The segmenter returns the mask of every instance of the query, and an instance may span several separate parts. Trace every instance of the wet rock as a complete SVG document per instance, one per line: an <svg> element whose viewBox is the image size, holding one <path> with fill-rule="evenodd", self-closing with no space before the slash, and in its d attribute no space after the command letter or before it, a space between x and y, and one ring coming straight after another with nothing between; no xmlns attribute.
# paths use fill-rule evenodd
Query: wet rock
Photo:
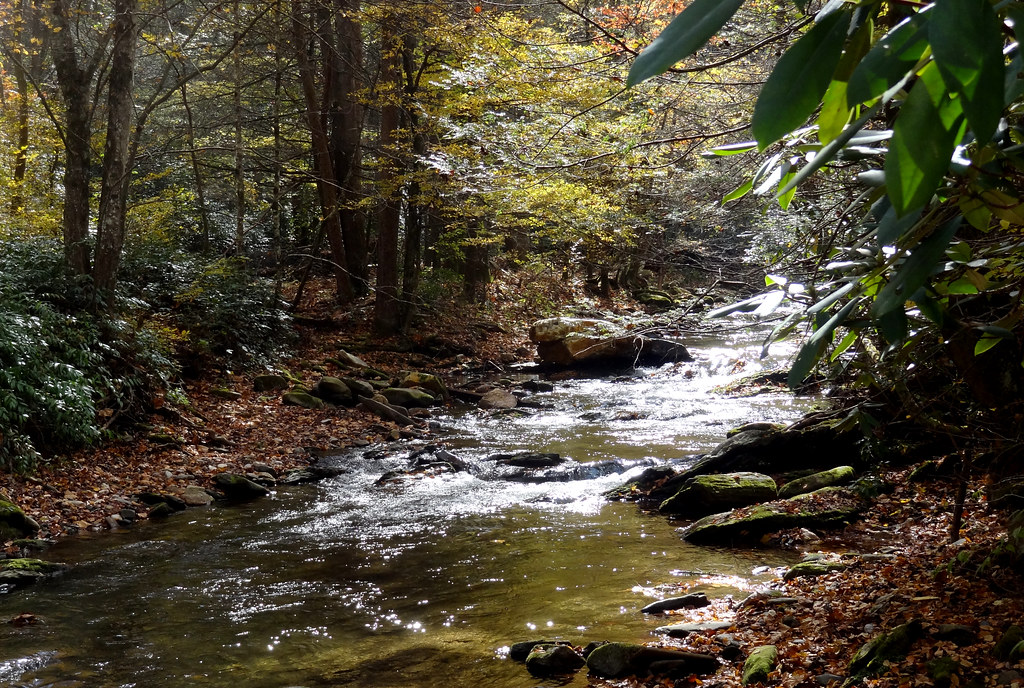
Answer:
<svg viewBox="0 0 1024 688"><path fill-rule="evenodd" d="M866 503L849 491L832 487L784 500L778 500L724 513L708 516L683 529L682 536L690 542L720 544L730 543L757 542L765 535L776 531L795 528L825 529L839 527L855 519L866 507Z"/></svg>
<svg viewBox="0 0 1024 688"><path fill-rule="evenodd" d="M554 391L554 384L546 381L530 379L523 382L519 387L525 391L539 393L548 393Z"/></svg>
<svg viewBox="0 0 1024 688"><path fill-rule="evenodd" d="M155 520L166 518L177 511L166 502L159 502L151 507L148 513L148 519Z"/></svg>
<svg viewBox="0 0 1024 688"><path fill-rule="evenodd" d="M663 466L647 468L638 476L620 486L605 492L604 496L609 499L619 500L644 499L657 484L673 478L678 472L670 466Z"/></svg>
<svg viewBox="0 0 1024 688"><path fill-rule="evenodd" d="M539 645L534 647L525 660L526 667L531 675L539 677L574 673L587 664L585 659L572 648L565 645Z"/></svg>
<svg viewBox="0 0 1024 688"><path fill-rule="evenodd" d="M651 603L642 608L640 612L650 614L666 611L687 608L696 608L708 606L710 602L705 593L699 592L676 597L668 598Z"/></svg>
<svg viewBox="0 0 1024 688"><path fill-rule="evenodd" d="M885 669L886 663L903 659L907 654L911 647L922 635L922 624L918 619L893 628L890 632L880 634L861 647L850 662L848 667L850 675L854 677L863 678L876 675Z"/></svg>
<svg viewBox="0 0 1024 688"><path fill-rule="evenodd" d="M419 389L390 387L379 391L379 394L385 398L390 405L404 407L429 407L437 404L435 397L428 393Z"/></svg>
<svg viewBox="0 0 1024 688"><path fill-rule="evenodd" d="M282 397L282 403L285 405L297 406L308 409L320 409L324 408L324 401L311 395L310 393L302 391L292 391L285 393Z"/></svg>
<svg viewBox="0 0 1024 688"><path fill-rule="evenodd" d="M449 394L445 385L441 379L435 375L419 372L411 372L404 375L398 385L404 388L422 388L436 397L444 398L448 398Z"/></svg>
<svg viewBox="0 0 1024 688"><path fill-rule="evenodd" d="M317 382L312 391L312 394L326 402L338 405L348 405L354 403L355 396L352 390L345 382L338 378L330 376L325 376Z"/></svg>
<svg viewBox="0 0 1024 688"><path fill-rule="evenodd" d="M846 569L847 565L841 562L817 560L801 562L793 566L784 574L783 579L789 581L802 577L815 577L827 574L836 571L841 571Z"/></svg>
<svg viewBox="0 0 1024 688"><path fill-rule="evenodd" d="M693 674L704 675L714 673L719 667L717 659L712 655L665 649L622 643L608 643L595 648L588 657L586 664L590 672L596 676L607 678L614 678L632 675L646 676L652 672L652 665L661 662L671 662L675 664L661 666L671 670L676 675L685 671L687 675Z"/></svg>
<svg viewBox="0 0 1024 688"><path fill-rule="evenodd" d="M723 621L719 622L713 622L687 623L681 623L657 627L654 632L677 638L685 637L693 633L698 633L710 631L722 631L730 628L735 624Z"/></svg>
<svg viewBox="0 0 1024 688"><path fill-rule="evenodd" d="M628 332L607 321L581 318L551 318L535 322L530 329L530 338L537 345L538 357L542 363L563 367L656 365L665 362L688 361L693 359L681 343L668 340L650 338Z"/></svg>
<svg viewBox="0 0 1024 688"><path fill-rule="evenodd" d="M255 392L275 391L287 389L290 385L290 381L284 376L275 374L257 375L253 380L253 388Z"/></svg>
<svg viewBox="0 0 1024 688"><path fill-rule="evenodd" d="M775 645L765 645L753 649L744 663L742 673L741 684L745 686L755 683L763 683L767 682L769 674L774 670L778 662L778 652Z"/></svg>
<svg viewBox="0 0 1024 688"><path fill-rule="evenodd" d="M764 474L748 472L736 472L723 474L696 476L688 480L675 495L661 503L659 510L663 513L673 514L689 518L697 518L760 502L774 500L777 495L777 486L772 478Z"/></svg>
<svg viewBox="0 0 1024 688"><path fill-rule="evenodd" d="M835 468L810 475L787 483L779 489L779 497L787 498L814 491L826 487L849 484L855 478L855 469L850 466L840 466Z"/></svg>
<svg viewBox="0 0 1024 688"><path fill-rule="evenodd" d="M30 517L25 514L23 510L8 500L0 499L0 541L29 537L33 535L40 530L39 524Z"/></svg>
<svg viewBox="0 0 1024 688"><path fill-rule="evenodd" d="M506 390L499 388L495 388L483 394L480 398L478 404L479 408L487 410L496 409L510 409L515 408L518 404L518 399L512 394Z"/></svg>
<svg viewBox="0 0 1024 688"><path fill-rule="evenodd" d="M486 460L495 462L502 465L533 469L552 467L559 465L567 461L555 453L520 452L512 454L497 454L489 456Z"/></svg>
<svg viewBox="0 0 1024 688"><path fill-rule="evenodd" d="M18 558L14 559L0 559L0 592L8 591L30 585L42 579L61 573L68 568L65 564L30 558Z"/></svg>
<svg viewBox="0 0 1024 688"><path fill-rule="evenodd" d="M182 501L188 506L192 507L209 505L214 499L206 490L198 486L187 486L181 496Z"/></svg>
<svg viewBox="0 0 1024 688"><path fill-rule="evenodd" d="M524 662L534 648L539 645L547 645L551 646L559 644L555 641L548 639L539 639L535 640L522 641L514 643L510 646L509 658L514 661L520 662Z"/></svg>
<svg viewBox="0 0 1024 688"><path fill-rule="evenodd" d="M230 473L219 473L214 478L214 484L228 499L237 500L249 500L269 495L269 489L241 475Z"/></svg>

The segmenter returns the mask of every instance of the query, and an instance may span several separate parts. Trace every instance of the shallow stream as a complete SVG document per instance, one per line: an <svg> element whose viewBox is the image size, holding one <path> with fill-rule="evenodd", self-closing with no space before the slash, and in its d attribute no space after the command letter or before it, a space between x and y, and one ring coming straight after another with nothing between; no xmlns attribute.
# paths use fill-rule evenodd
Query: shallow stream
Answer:
<svg viewBox="0 0 1024 688"><path fill-rule="evenodd" d="M646 618L638 610L661 594L659 584L695 583L712 597L741 593L793 559L792 553L701 548L683 543L667 518L642 513L634 504L606 502L600 495L651 465L669 462L685 465L720 441L728 428L748 421L794 421L813 401L780 394L728 399L711 388L775 363L759 360L760 342L747 330L733 336L689 338L696 362L641 370L626 378L564 381L533 399L545 406L523 417L454 409L440 419L442 444L472 467L469 471L376 484L381 474L406 467L418 445L375 448L328 459L345 472L320 484L280 489L270 498L245 505L192 509L165 522L60 542L45 556L72 564L71 571L53 581L0 597L0 621L27 611L41 621L26 627L0 623L0 685L124 688L340 686L476 688L523 688L540 685L586 686L586 678L543 684L505 657L502 649L513 642L544 637L582 643L592 640L644 641L664 619ZM487 456L524 450L555 453L572 460L565 466L529 474L501 472Z"/></svg>

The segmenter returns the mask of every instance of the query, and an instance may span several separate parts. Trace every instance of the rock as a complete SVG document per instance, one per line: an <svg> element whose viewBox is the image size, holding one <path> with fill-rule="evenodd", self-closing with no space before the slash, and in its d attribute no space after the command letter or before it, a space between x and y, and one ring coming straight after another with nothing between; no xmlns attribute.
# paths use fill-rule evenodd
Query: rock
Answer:
<svg viewBox="0 0 1024 688"><path fill-rule="evenodd" d="M776 423L762 422L751 422L730 429L726 434L726 438L728 439L745 432L777 432L785 429L785 425Z"/></svg>
<svg viewBox="0 0 1024 688"><path fill-rule="evenodd" d="M167 502L159 502L151 507L148 514L149 519L154 520L165 518L176 512Z"/></svg>
<svg viewBox="0 0 1024 688"><path fill-rule="evenodd" d="M554 384L550 382L535 379L531 379L523 382L520 386L520 388L529 392L542 393L549 393L554 391Z"/></svg>
<svg viewBox="0 0 1024 688"><path fill-rule="evenodd" d="M598 366L629 366L693 360L683 344L668 340L651 338L627 332L608 321L576 318L551 318L535 322L530 329L530 338L537 346L538 355L542 363L563 367Z"/></svg>
<svg viewBox="0 0 1024 688"><path fill-rule="evenodd" d="M376 388L370 383L364 380L360 380L356 378L346 377L341 377L340 379L355 395L372 398L376 392Z"/></svg>
<svg viewBox="0 0 1024 688"><path fill-rule="evenodd" d="M999 661L1008 661L1011 652L1020 642L1024 641L1024 628L1018 625L1011 625L1004 632L995 646L993 650L993 654Z"/></svg>
<svg viewBox="0 0 1024 688"><path fill-rule="evenodd" d="M30 537L40 530L40 526L20 508L8 500L0 500L0 541L11 540L21 538Z"/></svg>
<svg viewBox="0 0 1024 688"><path fill-rule="evenodd" d="M1024 640L1016 644L1010 651L1008 655L1008 661L1012 663L1018 662L1024 658Z"/></svg>
<svg viewBox="0 0 1024 688"><path fill-rule="evenodd" d="M587 664L585 659L572 648L565 645L539 645L534 647L525 660L526 668L532 676L545 677L554 675L574 673Z"/></svg>
<svg viewBox="0 0 1024 688"><path fill-rule="evenodd" d="M284 394L281 401L285 405L290 405L297 406L308 409L320 409L324 408L324 401L306 392L298 391L291 391Z"/></svg>
<svg viewBox="0 0 1024 688"><path fill-rule="evenodd" d="M769 675L775 668L778 661L778 652L775 645L764 645L752 650L743 665L741 684L745 686L755 683L766 683Z"/></svg>
<svg viewBox="0 0 1024 688"><path fill-rule="evenodd" d="M866 507L866 503L851 492L842 488L831 487L788 499L764 503L754 506L706 517L681 530L683 538L694 543L726 544L730 542L757 542L765 535L780 530L795 528L825 529L839 527L856 518Z"/></svg>
<svg viewBox="0 0 1024 688"><path fill-rule="evenodd" d="M708 606L710 602L705 593L699 592L671 598L668 598L651 603L641 609L641 612L649 614L678 609L687 608L696 608Z"/></svg>
<svg viewBox="0 0 1024 688"><path fill-rule="evenodd" d="M535 646L542 645L557 645L557 642L549 639L521 641L513 644L510 647L509 659L519 662L524 662Z"/></svg>
<svg viewBox="0 0 1024 688"><path fill-rule="evenodd" d="M934 636L940 640L947 640L952 642L961 647L972 645L977 641L977 633L973 627L960 624L940 624Z"/></svg>
<svg viewBox="0 0 1024 688"><path fill-rule="evenodd" d="M928 675L933 679L935 688L948 688L952 685L959 685L960 681L960 675L963 668L960 663L951 657L947 656L938 656L931 660L927 663Z"/></svg>
<svg viewBox="0 0 1024 688"><path fill-rule="evenodd" d="M848 667L849 673L852 677L863 678L875 675L883 671L887 662L899 660L905 657L913 644L922 636L922 624L918 619L893 628L890 632L880 634L861 647L850 662Z"/></svg>
<svg viewBox="0 0 1024 688"><path fill-rule="evenodd" d="M181 498L186 505L191 507L208 505L213 502L213 498L204 488L192 485L185 488Z"/></svg>
<svg viewBox="0 0 1024 688"><path fill-rule="evenodd" d="M557 466L566 461L556 453L519 452L512 454L497 454L487 457L487 461L492 461L504 465L530 469L545 468Z"/></svg>
<svg viewBox="0 0 1024 688"><path fill-rule="evenodd" d="M258 375L253 380L253 390L257 392L274 391L287 389L290 385L289 379L281 375L274 374Z"/></svg>
<svg viewBox="0 0 1024 688"><path fill-rule="evenodd" d="M603 495L609 499L620 500L644 498L657 484L670 479L676 475L676 470L670 466L663 465L645 469L641 474L620 486L607 491Z"/></svg>
<svg viewBox="0 0 1024 688"><path fill-rule="evenodd" d="M446 387L439 377L434 375L420 372L410 372L403 376L399 383L399 387L410 388L418 387L430 392L433 396L447 399L449 395Z"/></svg>
<svg viewBox="0 0 1024 688"><path fill-rule="evenodd" d="M312 391L314 396L326 402L338 405L346 405L354 403L355 397L353 391L345 382L338 378L330 376L324 376L317 382Z"/></svg>
<svg viewBox="0 0 1024 688"><path fill-rule="evenodd" d="M855 478L855 472L852 466L840 466L835 468L792 481L782 486L779 490L779 497L787 498L814 491L820 488L848 484Z"/></svg>
<svg viewBox="0 0 1024 688"><path fill-rule="evenodd" d="M803 577L814 577L824 575L831 572L845 570L848 566L842 562L816 560L818 561L807 561L799 563L790 568L783 576L783 581L788 581Z"/></svg>
<svg viewBox="0 0 1024 688"><path fill-rule="evenodd" d="M66 570L67 566L61 563L51 562L30 558L18 558L14 559L0 559L0 592L3 592L30 585L44 578L55 575Z"/></svg>
<svg viewBox="0 0 1024 688"><path fill-rule="evenodd" d="M213 388L209 391L211 395L225 400L237 400L242 398L242 394L233 390L225 388Z"/></svg>
<svg viewBox="0 0 1024 688"><path fill-rule="evenodd" d="M217 488L224 493L227 498L234 500L247 500L266 496L270 493L267 488L241 475L230 473L219 473L214 478L214 482Z"/></svg>
<svg viewBox="0 0 1024 688"><path fill-rule="evenodd" d="M343 350L339 350L338 354L334 360L342 364L343 367L370 369L368 364L358 357L342 349Z"/></svg>
<svg viewBox="0 0 1024 688"><path fill-rule="evenodd" d="M499 388L495 388L483 394L478 403L479 408L487 410L494 409L510 409L515 408L518 404L518 399L512 394L506 390Z"/></svg>
<svg viewBox="0 0 1024 688"><path fill-rule="evenodd" d="M430 394L419 389L390 387L384 389L379 392L387 401L391 405L405 407L427 407L436 405L436 399Z"/></svg>
<svg viewBox="0 0 1024 688"><path fill-rule="evenodd" d="M663 513L674 514L690 518L697 518L760 502L774 500L777 495L777 486L772 478L764 474L748 472L736 472L723 474L696 476L687 481L675 495L661 503L659 510Z"/></svg>
<svg viewBox="0 0 1024 688"><path fill-rule="evenodd" d="M1022 678L1024 678L1020 672L1015 670L1004 670L997 675L996 680L997 685L1003 686L1007 686L1011 685L1015 682L1021 682Z"/></svg>
<svg viewBox="0 0 1024 688"><path fill-rule="evenodd" d="M640 303L655 311L660 311L669 310L676 307L676 303L669 295L664 292L653 290L643 290L634 295L636 300Z"/></svg>
<svg viewBox="0 0 1024 688"><path fill-rule="evenodd" d="M693 674L704 675L716 672L719 665L715 656L689 652L649 647L624 643L607 643L594 649L587 658L586 665L591 673L599 677L614 678L632 675L646 676L650 673L652 665L659 662L679 662L670 666L674 672L686 671L686 675Z"/></svg>
<svg viewBox="0 0 1024 688"><path fill-rule="evenodd" d="M713 622L689 623L682 623L657 627L654 632L677 638L685 637L693 633L698 633L710 631L722 631L730 628L735 624L723 621L719 622Z"/></svg>

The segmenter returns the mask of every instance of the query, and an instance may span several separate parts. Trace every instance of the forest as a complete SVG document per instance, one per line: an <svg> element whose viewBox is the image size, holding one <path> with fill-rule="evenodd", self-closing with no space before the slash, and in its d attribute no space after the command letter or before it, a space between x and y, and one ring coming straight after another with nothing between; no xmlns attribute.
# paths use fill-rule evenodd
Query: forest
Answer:
<svg viewBox="0 0 1024 688"><path fill-rule="evenodd" d="M720 649L723 685L1021 685L1024 548L1024 301L1024 126L1024 60L1016 37L1024 6L1010 0L793 0L539 0L407 1L3 0L0 4L0 513L30 519L42 540L127 527L157 510L139 495L177 494L230 468L252 474L303 468L340 449L433 440L416 404L378 398L375 376L476 404L542 348L530 324L556 318L616 319L634 341L726 331L731 318L746 318L762 352L788 351L778 369L732 382L725 395L767 392L823 402L779 433L820 429L834 444L786 445L785 453L843 456L872 484L841 548L881 546L884 528L916 542L897 563L846 562L790 584L813 602L789 615L762 597L747 606L766 613L734 637L692 636L681 646L690 654L743 645L737 661ZM660 673L630 655L637 685L700 685L698 662ZM617 493L643 508L689 470ZM0 522L0 540L10 561L28 561L29 539ZM897 585L902 570L907 604L842 600L841 589L883 596ZM778 527L757 544L800 549L800 528ZM763 471L775 479L816 462L790 458ZM761 470L748 456L712 472ZM741 613L722 602L704 616ZM488 383L472 390L463 379L475 374ZM329 398L337 380L346 402ZM961 606L984 599L984 613ZM577 379L561 369L550 380Z"/></svg>

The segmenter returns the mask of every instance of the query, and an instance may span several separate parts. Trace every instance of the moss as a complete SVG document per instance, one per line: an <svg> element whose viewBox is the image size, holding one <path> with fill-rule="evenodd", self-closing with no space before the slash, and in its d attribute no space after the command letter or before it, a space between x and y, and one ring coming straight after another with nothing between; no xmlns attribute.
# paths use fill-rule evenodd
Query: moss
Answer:
<svg viewBox="0 0 1024 688"><path fill-rule="evenodd" d="M0 560L0 571L7 570L44 574L55 573L66 569L66 565L60 563L31 558L18 558L12 559Z"/></svg>
<svg viewBox="0 0 1024 688"><path fill-rule="evenodd" d="M922 623L918 620L914 620L896 627L889 632L881 634L870 641L860 648L849 664L849 673L855 677L864 677L876 675L884 669L886 662L904 658L913 644L922 634Z"/></svg>
<svg viewBox="0 0 1024 688"><path fill-rule="evenodd" d="M1004 633L993 649L994 656L1001 661L1007 661L1011 653L1024 639L1024 628L1017 625L1011 625Z"/></svg>
<svg viewBox="0 0 1024 688"><path fill-rule="evenodd" d="M840 562L818 561L807 561L795 565L788 570L783 577L786 582L801 577L811 577L824 575L831 572L844 570L848 567Z"/></svg>
<svg viewBox="0 0 1024 688"><path fill-rule="evenodd" d="M778 661L778 654L776 646L772 645L756 647L744 662L741 683L745 686L755 683L765 683L768 679L769 674L775 669Z"/></svg>

